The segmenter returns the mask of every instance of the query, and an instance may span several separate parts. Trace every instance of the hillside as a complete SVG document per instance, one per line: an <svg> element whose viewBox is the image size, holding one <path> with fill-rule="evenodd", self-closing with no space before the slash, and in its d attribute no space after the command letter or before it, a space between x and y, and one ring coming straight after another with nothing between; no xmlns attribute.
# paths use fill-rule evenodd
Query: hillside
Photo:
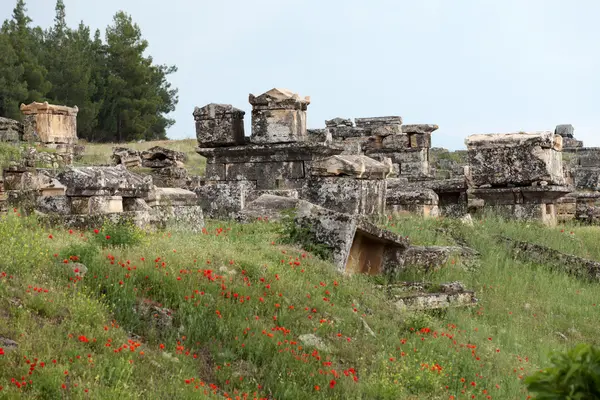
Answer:
<svg viewBox="0 0 600 400"><path fill-rule="evenodd" d="M0 398L196 398L201 397L303 399L325 398L432 399L527 399L522 377L547 365L549 352L569 348L580 341L599 345L595 329L600 322L596 306L600 293L598 285L537 264L516 260L495 234L534 241L563 251L599 259L596 229L575 226L551 228L487 218L470 227L449 219L423 220L412 216L388 221L387 225L417 244L451 244L459 237L481 254L476 266L454 258L438 271L425 274L412 270L394 279L440 282L460 280L475 291L480 301L476 307L425 313L401 313L375 284L388 283L377 277L343 276L335 273L331 265L297 248L280 244L280 224L261 221L245 225L214 221L208 224L204 233L141 233L135 230L108 226L83 232L44 228L12 211L0 224L2 258L0 264Z"/></svg>

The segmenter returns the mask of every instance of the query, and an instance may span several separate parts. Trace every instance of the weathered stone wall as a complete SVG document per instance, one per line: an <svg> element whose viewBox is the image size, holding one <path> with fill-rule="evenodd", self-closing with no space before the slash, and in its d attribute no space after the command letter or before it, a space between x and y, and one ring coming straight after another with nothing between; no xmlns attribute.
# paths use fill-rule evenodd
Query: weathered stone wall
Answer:
<svg viewBox="0 0 600 400"><path fill-rule="evenodd" d="M23 138L23 124L17 121L11 119L0 117L0 142L20 142Z"/></svg>

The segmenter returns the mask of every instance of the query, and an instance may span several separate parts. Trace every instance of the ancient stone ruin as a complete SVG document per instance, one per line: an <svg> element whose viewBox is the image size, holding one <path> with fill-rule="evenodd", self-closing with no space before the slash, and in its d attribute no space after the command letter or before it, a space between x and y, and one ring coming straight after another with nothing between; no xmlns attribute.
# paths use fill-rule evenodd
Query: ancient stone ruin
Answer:
<svg viewBox="0 0 600 400"><path fill-rule="evenodd" d="M511 218L540 220L547 224L554 225L557 221L555 201L570 192L571 188L566 185L562 163L562 137L551 132L538 132L536 133L521 133L474 135L468 137L465 142L468 148L469 166L469 174L467 178L470 188L468 194L484 201L485 207L492 209L498 214Z"/></svg>

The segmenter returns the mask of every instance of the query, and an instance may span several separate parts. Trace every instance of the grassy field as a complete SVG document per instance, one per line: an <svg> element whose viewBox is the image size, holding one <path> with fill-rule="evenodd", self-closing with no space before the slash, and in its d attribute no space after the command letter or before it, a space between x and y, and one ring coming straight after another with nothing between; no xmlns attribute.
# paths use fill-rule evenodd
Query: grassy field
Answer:
<svg viewBox="0 0 600 400"><path fill-rule="evenodd" d="M212 221L203 233L175 232L146 233L108 226L84 232L42 228L33 220L11 213L0 221L0 350L0 398L138 399L152 398L387 399L525 399L530 396L522 382L525 376L547 365L549 352L567 349L580 342L598 344L600 289L598 285L534 264L515 260L495 235L502 234L594 257L597 229L574 226L551 228L487 218L470 227L453 220L406 217L387 221L388 227L409 238L415 244L452 244L458 236L481 254L479 266L466 268L460 259L452 259L441 270L425 275L408 270L395 279L421 280L437 282L460 280L476 292L480 302L476 307L435 313L400 313L374 285L378 278L340 276L331 265L295 247L279 244L281 226L274 223L257 222L245 225ZM83 262L88 271L76 265L73 261Z"/></svg>

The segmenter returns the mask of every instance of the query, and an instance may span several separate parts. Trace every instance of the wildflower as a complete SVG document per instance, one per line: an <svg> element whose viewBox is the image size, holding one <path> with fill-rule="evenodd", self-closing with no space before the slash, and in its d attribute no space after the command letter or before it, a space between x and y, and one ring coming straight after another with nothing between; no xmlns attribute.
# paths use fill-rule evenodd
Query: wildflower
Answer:
<svg viewBox="0 0 600 400"><path fill-rule="evenodd" d="M4 349L0 347L0 355L4 355L5 353L4 354Z"/></svg>
<svg viewBox="0 0 600 400"><path fill-rule="evenodd" d="M99 230L98 229L94 229L94 233L97 234L99 234Z"/></svg>
<svg viewBox="0 0 600 400"><path fill-rule="evenodd" d="M48 237L49 239L53 239L53 235L51 233Z"/></svg>
<svg viewBox="0 0 600 400"><path fill-rule="evenodd" d="M110 240L111 236L110 235L106 235L106 240Z"/></svg>
<svg viewBox="0 0 600 400"><path fill-rule="evenodd" d="M336 384L336 381L335 380L331 380L329 386L330 384L330 388L334 388Z"/></svg>

